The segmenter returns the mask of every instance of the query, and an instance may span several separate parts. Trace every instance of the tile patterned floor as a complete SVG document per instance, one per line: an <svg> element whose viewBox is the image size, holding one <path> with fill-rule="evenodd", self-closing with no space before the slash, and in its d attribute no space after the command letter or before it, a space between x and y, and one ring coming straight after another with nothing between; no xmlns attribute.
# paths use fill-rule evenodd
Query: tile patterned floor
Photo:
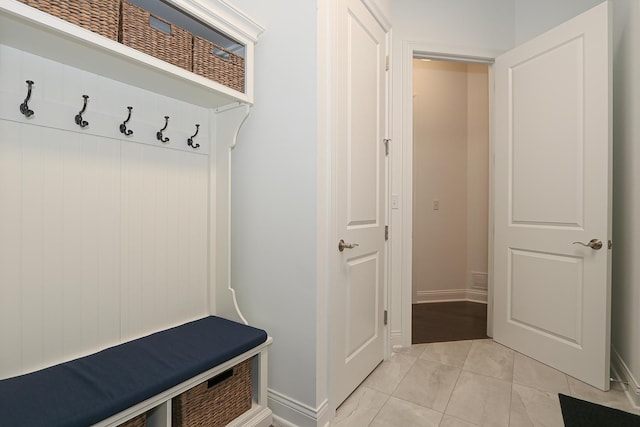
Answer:
<svg viewBox="0 0 640 427"><path fill-rule="evenodd" d="M399 427L422 426L457 427L490 426L519 427L540 426L551 427L564 426L557 392L639 414L640 410L634 409L618 384L609 393L602 392L532 359L487 339L415 345L395 352L389 360L383 362L339 408L331 427Z"/></svg>

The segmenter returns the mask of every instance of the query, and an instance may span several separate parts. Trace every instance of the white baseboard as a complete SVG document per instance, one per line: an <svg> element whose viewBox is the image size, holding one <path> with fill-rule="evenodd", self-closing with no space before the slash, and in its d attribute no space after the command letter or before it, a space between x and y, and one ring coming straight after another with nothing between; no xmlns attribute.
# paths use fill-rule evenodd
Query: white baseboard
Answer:
<svg viewBox="0 0 640 427"><path fill-rule="evenodd" d="M488 292L484 290L472 289L454 289L450 290L424 291L418 291L415 299L413 303L447 302L460 301L467 301L483 303L487 303L488 299Z"/></svg>
<svg viewBox="0 0 640 427"><path fill-rule="evenodd" d="M631 402L636 408L640 409L640 384L636 378L635 378L625 362L613 346L611 347L611 360L612 370L620 377L619 379L628 383L625 393Z"/></svg>
<svg viewBox="0 0 640 427"><path fill-rule="evenodd" d="M391 347L391 348L402 347L404 346L404 336L401 331L391 331L390 337Z"/></svg>
<svg viewBox="0 0 640 427"><path fill-rule="evenodd" d="M324 427L328 426L330 421L328 407L328 401L326 400L317 408L313 408L275 391L269 388L268 393L268 406L272 409L273 413L274 425L281 427Z"/></svg>

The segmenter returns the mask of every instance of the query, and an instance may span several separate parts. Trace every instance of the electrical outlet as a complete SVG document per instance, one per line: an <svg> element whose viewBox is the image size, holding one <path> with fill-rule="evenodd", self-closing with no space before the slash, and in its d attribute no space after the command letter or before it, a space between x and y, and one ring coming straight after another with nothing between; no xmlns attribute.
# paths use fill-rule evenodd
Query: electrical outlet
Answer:
<svg viewBox="0 0 640 427"><path fill-rule="evenodd" d="M440 201L438 199L434 199L433 202L433 210L439 210L440 208Z"/></svg>

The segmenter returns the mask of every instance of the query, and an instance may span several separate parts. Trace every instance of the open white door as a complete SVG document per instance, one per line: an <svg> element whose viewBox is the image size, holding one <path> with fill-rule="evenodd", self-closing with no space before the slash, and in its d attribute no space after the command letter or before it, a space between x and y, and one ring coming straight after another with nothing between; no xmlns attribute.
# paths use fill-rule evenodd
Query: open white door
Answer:
<svg viewBox="0 0 640 427"><path fill-rule="evenodd" d="M609 390L610 310L611 165L612 156L610 79L609 4L606 2L497 58L495 64L494 189L495 193L494 290L494 340L603 390Z"/></svg>
<svg viewBox="0 0 640 427"><path fill-rule="evenodd" d="M385 243L385 151L384 147L385 129L386 78L385 74L386 36L382 28L360 0L340 0L337 8L336 67L335 164L333 189L335 196L335 238L332 263L333 275L330 291L331 352L332 362L331 383L332 399L337 407L384 358L384 327L383 323ZM345 242L341 250L338 246L340 239Z"/></svg>

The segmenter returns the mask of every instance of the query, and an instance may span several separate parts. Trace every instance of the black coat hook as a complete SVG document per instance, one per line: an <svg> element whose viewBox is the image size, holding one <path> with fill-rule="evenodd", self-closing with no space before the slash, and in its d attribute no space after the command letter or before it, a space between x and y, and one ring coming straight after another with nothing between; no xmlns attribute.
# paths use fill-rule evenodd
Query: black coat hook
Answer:
<svg viewBox="0 0 640 427"><path fill-rule="evenodd" d="M121 124L120 123L119 129L121 133L127 136L129 136L133 134L132 130L127 129L126 123L130 121L132 111L132 107L128 105L127 110L128 108L128 115L125 121Z"/></svg>
<svg viewBox="0 0 640 427"><path fill-rule="evenodd" d="M199 130L199 124L196 124L196 131L187 141L188 145L195 149L200 147L200 144L198 143L193 144L193 138L198 134Z"/></svg>
<svg viewBox="0 0 640 427"><path fill-rule="evenodd" d="M30 99L32 91L32 87L34 83L32 80L25 80L28 85L28 91L26 97L24 101L20 106L20 111L24 116L28 118L34 115L34 111L29 108L28 103Z"/></svg>
<svg viewBox="0 0 640 427"><path fill-rule="evenodd" d="M156 136L158 140L164 143L167 143L171 140L167 137L164 137L163 135L163 131L166 130L166 129L168 125L169 116L164 116L165 120L165 124L164 127L157 132Z"/></svg>
<svg viewBox="0 0 640 427"><path fill-rule="evenodd" d="M87 107L87 103L89 96L87 95L82 95L84 99L84 102L83 107L79 113L75 116L75 123L81 127L83 128L89 125L89 123L83 119L82 115L85 111Z"/></svg>

